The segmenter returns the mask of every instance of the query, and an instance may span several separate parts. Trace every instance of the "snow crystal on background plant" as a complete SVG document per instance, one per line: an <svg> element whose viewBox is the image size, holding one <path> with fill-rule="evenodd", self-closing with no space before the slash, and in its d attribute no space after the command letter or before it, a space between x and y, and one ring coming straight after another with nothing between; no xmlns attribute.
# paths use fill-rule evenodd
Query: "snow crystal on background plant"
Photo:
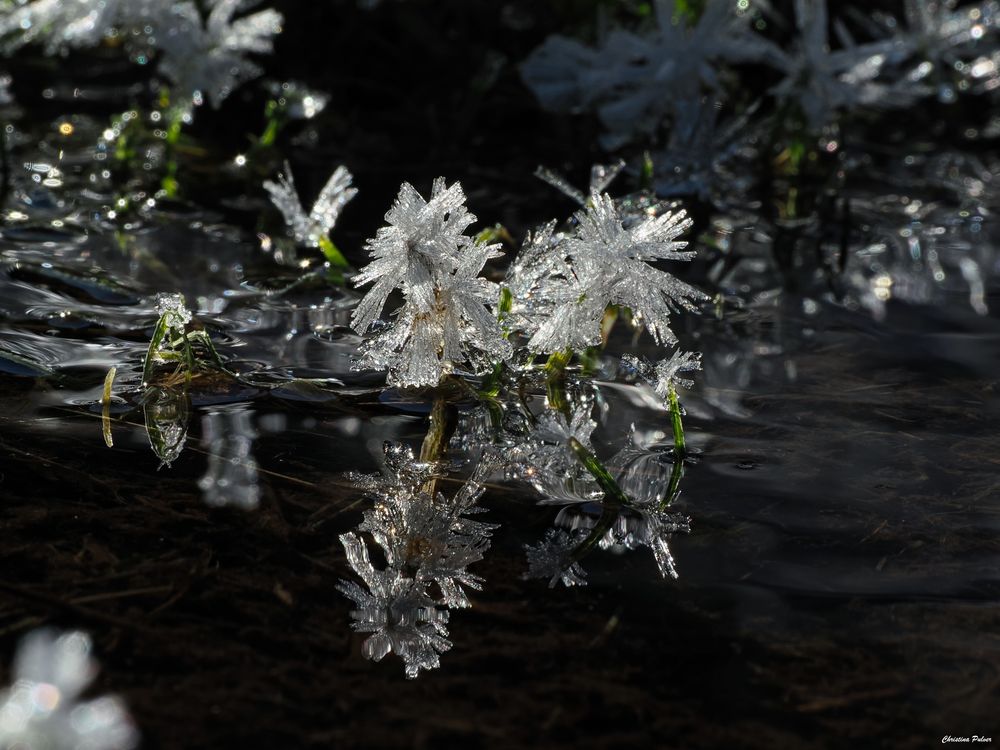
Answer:
<svg viewBox="0 0 1000 750"><path fill-rule="evenodd" d="M29 633L19 644L12 671L13 681L10 687L0 692L0 749L12 750L129 750L137 745L139 737L122 701L111 696L81 701L81 696L96 676L97 665L91 656L91 640L86 634L79 632L56 633L48 628Z"/></svg>
<svg viewBox="0 0 1000 750"><path fill-rule="evenodd" d="M784 73L785 79L773 89L772 93L781 100L798 106L810 127L816 131L829 123L837 114L860 107L887 108L906 106L914 101L919 92L905 82L891 83L880 79L880 74L896 44L891 39L856 45L842 24L836 25L842 48L832 50L828 38L829 21L826 0L796 0L795 7L797 33L790 53L769 42L767 61Z"/></svg>
<svg viewBox="0 0 1000 750"><path fill-rule="evenodd" d="M665 148L652 155L656 195L665 198L680 196L691 197L719 207L730 205L735 201L745 201L753 182L753 176L745 163L757 155L752 143L757 130L751 124L751 117L758 109L756 105L720 124L719 119L724 104L716 96L707 96L679 103L675 109L673 124Z"/></svg>
<svg viewBox="0 0 1000 750"><path fill-rule="evenodd" d="M465 196L459 183L446 187L443 177L436 179L428 202L411 185L403 183L395 203L385 217L388 224L366 243L372 261L353 279L356 286L374 285L356 307L351 323L361 335L371 331L393 290L401 290L405 303L393 313L394 320L363 342L357 369L388 370L387 383L404 387L436 386L447 374L467 368L477 374L491 369L496 363L510 359L512 349L489 306L497 304L499 285L478 276L488 260L499 256L498 245L479 243L463 232L476 218L464 207Z"/></svg>
<svg viewBox="0 0 1000 750"><path fill-rule="evenodd" d="M946 103L956 101L958 88L965 88L967 79L985 79L988 89L990 80L997 81L996 67L987 63L996 52L995 43L987 40L1000 27L1000 6L992 0L957 7L955 0L904 0L902 20L878 10L870 17L862 13L853 14L863 27L875 36L886 36L896 43L889 60L890 65L903 69L907 78L915 85L921 85L923 93L935 92L939 100Z"/></svg>
<svg viewBox="0 0 1000 750"><path fill-rule="evenodd" d="M203 19L197 3L155 0L35 0L26 4L0 12L0 37L7 52L29 43L42 42L47 54L57 54L70 49L95 46L107 37L117 35L123 39L133 56L145 59L152 53L159 56L159 70L182 94L174 102L185 108L205 95L213 106L217 106L240 84L260 74L260 67L247 58L247 54L269 54L273 49L273 37L281 31L282 15L269 8L234 19L248 4L243 0L208 0L208 17Z"/></svg>
<svg viewBox="0 0 1000 750"><path fill-rule="evenodd" d="M260 75L261 67L247 58L247 54L270 54L273 50L273 37L281 31L282 15L269 8L234 20L234 15L245 6L244 0L213 0L210 13L204 22L194 5L182 4L177 9L177 24L160 31L155 43L164 53L161 70L177 87L186 99L194 99L204 93L213 107L217 107L239 85Z"/></svg>
<svg viewBox="0 0 1000 750"><path fill-rule="evenodd" d="M0 10L0 36L5 50L9 52L27 44L42 42L47 54L54 55L75 48L96 46L118 29L129 42L132 35L146 37L145 26L151 24L159 26L168 20L176 5L163 0L35 0Z"/></svg>
<svg viewBox="0 0 1000 750"><path fill-rule="evenodd" d="M562 36L552 36L526 60L522 67L523 78L544 107L553 111L594 110L607 130L602 142L607 149L617 148L638 135L656 136L666 120L674 116L678 103L700 99L703 89L718 90L721 84L716 66L717 61L743 62L759 60L767 51L760 38L748 31L748 13L736 14L736 4L727 0L709 0L697 21L691 27L678 11L676 0L658 0L654 3L656 26L646 32L634 33L620 29L613 30L594 49Z"/></svg>

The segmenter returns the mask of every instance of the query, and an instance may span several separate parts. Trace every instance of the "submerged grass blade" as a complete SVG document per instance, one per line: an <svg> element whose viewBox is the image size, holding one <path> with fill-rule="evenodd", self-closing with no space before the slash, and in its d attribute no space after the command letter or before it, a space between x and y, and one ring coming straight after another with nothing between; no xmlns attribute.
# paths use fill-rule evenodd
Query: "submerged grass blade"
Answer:
<svg viewBox="0 0 1000 750"><path fill-rule="evenodd" d="M605 501L600 519L587 536L572 551L569 556L570 563L578 562L590 552L611 529L623 506L629 505L630 501L608 470L576 437L569 437L569 444L575 455L596 480L605 494Z"/></svg>
<svg viewBox="0 0 1000 750"><path fill-rule="evenodd" d="M104 383L102 398L102 431L105 443L110 448L114 446L112 433L111 430L110 407L113 385L117 370L116 366L112 366L107 373Z"/></svg>
<svg viewBox="0 0 1000 750"><path fill-rule="evenodd" d="M568 442L575 455L596 480L598 484L604 492L607 500L617 505L628 505L632 503L610 473L590 451L575 437L570 437Z"/></svg>
<svg viewBox="0 0 1000 750"><path fill-rule="evenodd" d="M659 506L661 510L670 506L676 499L680 492L680 483L684 473L684 461L678 458L674 463L667 492Z"/></svg>

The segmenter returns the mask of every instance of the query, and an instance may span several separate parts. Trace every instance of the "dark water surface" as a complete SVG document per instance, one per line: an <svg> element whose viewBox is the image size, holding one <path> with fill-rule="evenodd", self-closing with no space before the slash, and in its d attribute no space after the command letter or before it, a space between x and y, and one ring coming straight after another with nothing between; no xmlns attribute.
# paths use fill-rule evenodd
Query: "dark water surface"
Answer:
<svg viewBox="0 0 1000 750"><path fill-rule="evenodd" d="M924 747L946 734L991 734L1000 682L999 389L1000 323L955 306L945 318L935 308L891 307L885 322L830 307L808 316L790 302L738 315L769 334L771 347L724 338L718 320L699 323L707 371L688 399L689 438L703 453L686 471L678 509L692 517L692 532L671 542L681 579L662 580L647 552L598 552L586 560L588 587L547 589L543 581L525 580L523 544L539 540L555 513L515 486L495 486L484 499L490 521L501 524L488 557L475 568L487 585L450 623L453 645L439 669L407 682L393 656L376 665L360 657L360 637L348 631L350 604L332 586L348 573L336 536L357 524L363 502L341 475L349 469L376 470L382 440L421 441L427 420L356 386L350 399L320 388L192 390L186 444L171 467L159 468L136 397L142 359L155 316L146 299L153 283L129 268L107 240L25 230L4 232L1 280L3 361L0 370L3 530L0 617L5 653L29 626L52 622L93 631L105 663L102 683L127 697L150 747L432 747L468 740L479 746L848 746ZM245 370L354 379L346 360L353 343L337 296L225 297L234 265L256 247L176 226L169 222L144 238L153 256L166 244L221 270L176 277L222 350ZM212 433L250 435L256 477L261 503L256 511L206 508L199 482L214 461L233 466ZM630 426L665 429L664 414L635 406L627 387L607 388L608 409L594 440L611 455ZM118 365L112 449L102 439L99 403L105 371ZM777 323L797 333L782 340Z"/></svg>

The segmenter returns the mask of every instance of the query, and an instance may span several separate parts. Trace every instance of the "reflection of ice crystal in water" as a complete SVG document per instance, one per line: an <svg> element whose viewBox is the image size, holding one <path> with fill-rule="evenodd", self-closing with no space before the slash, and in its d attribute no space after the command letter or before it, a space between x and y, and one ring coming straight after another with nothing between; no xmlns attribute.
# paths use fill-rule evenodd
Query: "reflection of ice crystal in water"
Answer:
<svg viewBox="0 0 1000 750"><path fill-rule="evenodd" d="M678 574L668 544L673 534L690 532L690 518L669 509L669 505L677 499L684 464L675 463L668 453L649 449L643 445L641 435L633 428L624 447L607 462L618 484L630 501L629 506L621 510L608 533L599 543L602 548L619 547L629 550L647 547L652 551L658 568L663 577L677 578Z"/></svg>
<svg viewBox="0 0 1000 750"><path fill-rule="evenodd" d="M362 474L354 471L347 474L347 479L362 492L382 500L418 493L423 485L433 477L442 476L446 471L444 464L437 462L425 462L417 461L413 449L405 444L385 440L383 444L384 468L380 474Z"/></svg>
<svg viewBox="0 0 1000 750"><path fill-rule="evenodd" d="M90 655L91 643L88 636L78 631L58 635L49 629L33 631L21 641L15 660L12 686L0 692L0 748L7 750L128 750L138 744L138 735L122 702L113 696L80 702L80 696L96 676L97 666Z"/></svg>
<svg viewBox="0 0 1000 750"><path fill-rule="evenodd" d="M484 490L483 481L498 468L500 457L487 452L463 486L450 498L434 489L443 469L439 464L415 462L411 448L387 442L384 446L386 469L381 475L350 475L355 484L376 501L365 513L357 531L368 534L381 551L387 567L379 571L371 563L366 542L357 532L341 536L350 565L368 589L343 580L338 588L360 607L353 613L355 630L374 633L365 643L365 655L377 661L391 650L405 660L407 675L413 677L420 670L438 666L438 655L452 646L445 638L448 609L471 606L465 589L482 589L483 580L468 570L469 566L482 560L490 545L490 536L496 525L475 521L467 516L481 511L476 505Z"/></svg>
<svg viewBox="0 0 1000 750"><path fill-rule="evenodd" d="M551 587L561 580L566 586L583 584L584 572L578 561L593 548L628 550L649 547L662 577L678 578L678 574L669 546L671 535L690 531L689 518L668 508L676 498L684 466L669 460L669 454L649 450L637 445L638 439L633 428L625 447L606 463L615 481L629 501L627 505L599 501L602 493L598 490L588 493L573 493L568 485L554 492L552 483L532 483L542 495L539 504L564 504L556 519L557 528L549 530L544 540L535 546L526 545L530 578L549 578ZM595 507L601 511L594 515Z"/></svg>
<svg viewBox="0 0 1000 750"><path fill-rule="evenodd" d="M572 554L587 537L587 532L568 533L565 529L549 529L543 541L535 545L524 545L529 568L524 578L537 578L548 579L550 589L560 581L566 586L586 585L586 573L579 563L573 560Z"/></svg>
<svg viewBox="0 0 1000 750"><path fill-rule="evenodd" d="M167 389L154 388L147 391L143 408L146 431L153 452L161 461L160 466L169 466L181 454L186 443L188 432L189 410L188 398L186 394Z"/></svg>
<svg viewBox="0 0 1000 750"><path fill-rule="evenodd" d="M252 423L252 413L242 406L206 414L202 420L202 436L204 449L208 456L208 472L198 481L205 503L212 507L234 506L244 510L252 510L259 504L258 466L252 452L254 439L257 435Z"/></svg>
<svg viewBox="0 0 1000 750"><path fill-rule="evenodd" d="M489 547L489 539L495 525L472 520L466 515L481 511L474 505L483 492L482 482L496 467L495 457L485 455L473 475L451 499L415 485L383 495L383 486L370 484L378 499L373 508L366 511L358 530L368 532L383 551L388 565L405 571L418 580L436 583L446 607L469 607L470 603L462 587L481 589L483 580L467 570L468 566L481 560ZM404 472L410 476L422 472L418 463L415 468ZM394 451L390 443L386 448L387 454Z"/></svg>
<svg viewBox="0 0 1000 750"><path fill-rule="evenodd" d="M601 493L592 477L575 456L569 445L570 438L576 438L585 448L591 449L591 436L597 425L592 416L594 405L592 397L582 396L571 403L569 416L553 410L548 410L539 416L533 430L508 450L508 476L528 482L541 496L540 502L554 504L599 498Z"/></svg>
<svg viewBox="0 0 1000 750"><path fill-rule="evenodd" d="M367 658L378 661L392 651L403 659L408 677L415 678L421 669L431 669L440 666L439 655L450 649L452 644L447 638L448 610L439 607L427 592L427 584L405 576L396 568L375 569L370 562L367 546L357 534L347 533L340 537L350 565L368 588L363 588L354 582L342 581L337 585L338 590L355 602L357 609L352 612L352 628L359 632L372 634L364 641L363 651Z"/></svg>

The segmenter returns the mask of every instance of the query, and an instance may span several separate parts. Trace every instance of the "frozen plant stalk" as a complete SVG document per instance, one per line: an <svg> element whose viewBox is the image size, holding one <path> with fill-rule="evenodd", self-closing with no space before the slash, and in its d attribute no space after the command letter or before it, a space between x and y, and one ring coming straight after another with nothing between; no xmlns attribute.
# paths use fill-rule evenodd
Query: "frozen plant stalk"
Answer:
<svg viewBox="0 0 1000 750"><path fill-rule="evenodd" d="M468 367L476 375L511 357L512 349L490 307L499 297L499 285L478 276L488 259L499 256L498 245L478 244L464 231L476 218L466 209L464 192L458 182L447 188L443 177L434 181L430 201L426 201L411 185L404 183L392 208L386 215L387 224L366 245L373 260L354 278L357 286L373 285L354 311L351 324L360 335L371 331L392 292L401 289L405 303L393 313L396 320L364 341L356 368L388 370L388 384L404 387L436 386L448 374Z"/></svg>

